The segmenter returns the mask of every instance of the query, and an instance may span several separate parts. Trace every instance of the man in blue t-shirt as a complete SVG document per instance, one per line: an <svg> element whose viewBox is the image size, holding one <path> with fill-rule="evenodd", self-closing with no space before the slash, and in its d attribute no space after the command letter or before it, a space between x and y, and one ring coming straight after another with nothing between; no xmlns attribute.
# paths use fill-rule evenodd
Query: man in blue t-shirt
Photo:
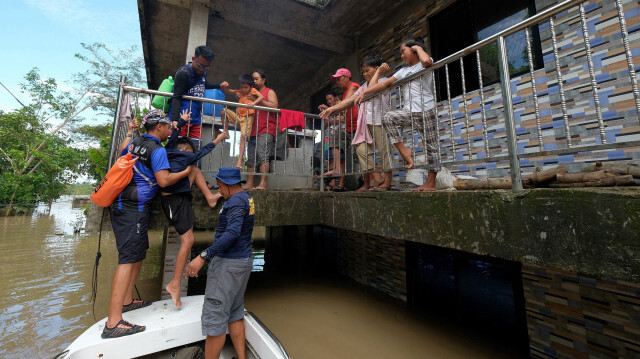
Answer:
<svg viewBox="0 0 640 359"><path fill-rule="evenodd" d="M113 277L108 318L101 338L113 338L137 333L145 330L144 326L135 325L123 320L121 313L150 305L149 301L133 300L133 290L149 245L147 232L150 215L150 203L160 187L168 187L191 173L191 166L178 173L171 173L166 151L161 142L166 140L171 132L171 121L162 110L152 110L145 115L142 121L147 133L133 140L133 131L137 129L137 120L133 119L129 124L127 136L120 146L120 154L123 155L129 151L138 159L134 167L133 177L130 183L120 194L111 206L111 220L118 251L118 265Z"/></svg>
<svg viewBox="0 0 640 359"><path fill-rule="evenodd" d="M206 259L210 259L201 321L203 335L206 335L205 358L218 358L225 343L227 328L239 358L245 358L244 295L252 267L251 239L254 225L255 209L252 197L242 188L239 168L221 167L216 176L219 192L226 200L220 213L214 243L192 260L187 269L187 276L196 277Z"/></svg>

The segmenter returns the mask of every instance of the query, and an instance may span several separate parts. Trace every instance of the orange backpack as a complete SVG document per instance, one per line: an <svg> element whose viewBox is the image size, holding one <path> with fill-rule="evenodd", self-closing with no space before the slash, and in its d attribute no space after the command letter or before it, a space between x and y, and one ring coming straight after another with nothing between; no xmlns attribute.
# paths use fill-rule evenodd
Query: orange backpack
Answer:
<svg viewBox="0 0 640 359"><path fill-rule="evenodd" d="M133 176L133 167L137 161L138 158L132 159L132 153L128 151L128 153L120 157L93 191L91 195L92 202L101 207L109 207L117 197L130 182Z"/></svg>

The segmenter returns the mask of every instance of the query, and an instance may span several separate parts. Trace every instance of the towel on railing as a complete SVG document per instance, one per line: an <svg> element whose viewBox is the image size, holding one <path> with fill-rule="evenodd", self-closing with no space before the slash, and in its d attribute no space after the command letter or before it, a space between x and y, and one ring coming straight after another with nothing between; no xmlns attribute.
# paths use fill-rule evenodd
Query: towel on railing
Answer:
<svg viewBox="0 0 640 359"><path fill-rule="evenodd" d="M305 120L303 112L280 109L281 113L279 121L279 128L282 133L286 129L291 129L297 131L301 131L305 126Z"/></svg>
<svg viewBox="0 0 640 359"><path fill-rule="evenodd" d="M131 94L127 91L124 91L123 96L121 101L119 117L119 123L122 124L128 125L128 124L132 117L132 112L131 108L132 98Z"/></svg>

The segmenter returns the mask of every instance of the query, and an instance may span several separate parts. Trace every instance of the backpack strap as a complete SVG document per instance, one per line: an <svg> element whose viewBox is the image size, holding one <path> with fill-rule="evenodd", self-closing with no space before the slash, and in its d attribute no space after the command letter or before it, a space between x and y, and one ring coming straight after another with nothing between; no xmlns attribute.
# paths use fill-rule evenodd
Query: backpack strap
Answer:
<svg viewBox="0 0 640 359"><path fill-rule="evenodd" d="M155 183L152 181L145 175L138 170L135 165L132 167L135 172L139 175L148 183L150 187L153 187L157 185L157 183ZM141 138L142 137L139 137L135 139L131 141L131 142L128 146L128 152L131 153L134 147L134 141L135 141Z"/></svg>
<svg viewBox="0 0 640 359"><path fill-rule="evenodd" d="M157 185L157 183L155 183L152 181L146 176L139 171L134 164L133 169L133 170L145 180L146 180L150 187L153 187Z"/></svg>

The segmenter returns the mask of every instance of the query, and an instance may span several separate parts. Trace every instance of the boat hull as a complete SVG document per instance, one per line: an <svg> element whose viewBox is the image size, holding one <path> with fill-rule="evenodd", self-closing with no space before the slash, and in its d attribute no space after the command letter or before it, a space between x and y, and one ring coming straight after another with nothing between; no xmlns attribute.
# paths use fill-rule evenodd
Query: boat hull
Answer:
<svg viewBox="0 0 640 359"><path fill-rule="evenodd" d="M170 299L156 302L147 307L123 313L123 319L132 323L146 326L146 331L137 334L111 339L102 339L101 335L106 322L106 318L99 321L93 325L77 338L58 358L71 359L85 359L132 358L155 353L189 344L201 342L207 338L202 335L201 324L201 315L204 295L182 297L182 307L176 307ZM275 336L251 313L245 311L245 329L248 346L257 359L284 359L289 358L284 349Z"/></svg>

